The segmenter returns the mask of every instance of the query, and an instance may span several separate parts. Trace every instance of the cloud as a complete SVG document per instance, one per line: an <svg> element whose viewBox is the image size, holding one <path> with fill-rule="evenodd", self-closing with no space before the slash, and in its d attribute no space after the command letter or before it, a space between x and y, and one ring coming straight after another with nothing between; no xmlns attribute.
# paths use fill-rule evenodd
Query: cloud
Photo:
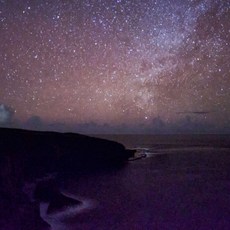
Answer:
<svg viewBox="0 0 230 230"><path fill-rule="evenodd" d="M177 114L189 114L200 115L204 115L209 114L215 112L213 111L184 111L182 112L177 112Z"/></svg>
<svg viewBox="0 0 230 230"><path fill-rule="evenodd" d="M12 121L12 118L14 114L14 110L11 108L3 104L0 104L0 124L4 124L9 123Z"/></svg>
<svg viewBox="0 0 230 230"><path fill-rule="evenodd" d="M26 128L38 130L43 128L43 124L44 126L42 119L38 116L34 115L36 116L31 116L26 122L25 126Z"/></svg>

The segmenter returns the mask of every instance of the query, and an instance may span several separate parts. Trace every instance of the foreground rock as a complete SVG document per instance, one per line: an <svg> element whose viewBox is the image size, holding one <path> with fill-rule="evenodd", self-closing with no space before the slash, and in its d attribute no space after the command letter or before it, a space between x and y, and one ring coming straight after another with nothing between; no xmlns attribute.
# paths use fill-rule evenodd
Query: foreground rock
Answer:
<svg viewBox="0 0 230 230"><path fill-rule="evenodd" d="M49 203L47 211L47 214L49 214L62 211L66 209L68 207L74 206L78 206L82 205L82 202L78 200L66 196L61 193L58 188L54 181L50 180L46 181L42 181L39 183L38 183L34 192L34 198L37 200L35 201Z"/></svg>
<svg viewBox="0 0 230 230"><path fill-rule="evenodd" d="M25 229L23 230L32 229L47 229L46 223L40 219L38 204L45 198L40 195L45 192L50 203L49 211L52 212L63 208L69 205L78 205L80 202L64 196L59 192L59 189L48 184L46 188L41 189L41 185L36 189L38 197L33 204L22 189L27 181L33 182L37 178L43 178L47 173L58 172L64 172L85 173L94 172L94 170L102 170L114 168L121 165L134 155L134 151L130 150L126 150L124 146L115 142L86 136L82 135L69 133L41 132L11 129L0 128L0 220L0 226L4 226L4 229ZM26 219L36 226L26 226ZM5 221L11 217L10 223Z"/></svg>
<svg viewBox="0 0 230 230"><path fill-rule="evenodd" d="M2 129L0 131L0 139L1 161L8 159L14 159L14 164L21 164L22 167L30 172L35 171L53 171L63 169L72 170L85 169L98 166L107 165L114 165L125 161L134 154L132 150L126 150L124 146L118 143L111 141L90 137L78 134L68 133L44 132L31 131L12 129Z"/></svg>

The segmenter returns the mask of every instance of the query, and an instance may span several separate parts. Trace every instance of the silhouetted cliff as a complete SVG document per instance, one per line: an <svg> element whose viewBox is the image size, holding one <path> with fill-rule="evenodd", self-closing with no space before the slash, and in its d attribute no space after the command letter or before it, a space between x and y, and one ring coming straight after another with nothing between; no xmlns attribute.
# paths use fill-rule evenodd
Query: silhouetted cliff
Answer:
<svg viewBox="0 0 230 230"><path fill-rule="evenodd" d="M40 178L51 172L67 172L82 173L95 172L92 170L99 170L110 169L122 164L135 153L131 150L126 150L124 146L115 142L86 136L78 134L69 133L41 132L24 130L0 128L0 215L0 225L4 226L9 229L46 229L45 222L44 224L39 215L38 203L31 203L27 195L22 189L27 181L33 182L36 178ZM65 201L62 195L58 193L58 187L56 195L61 203ZM30 223L35 223L34 226L26 226L26 222L25 218L30 218ZM13 214L10 224L3 221Z"/></svg>
<svg viewBox="0 0 230 230"><path fill-rule="evenodd" d="M32 131L12 129L6 129L0 128L0 140L1 158L9 158L14 159L15 164L20 163L25 170L38 171L50 171L62 169L74 170L85 169L99 165L114 164L125 161L134 154L132 151L126 150L124 146L118 143L111 141L90 137L84 135L69 133L43 132Z"/></svg>

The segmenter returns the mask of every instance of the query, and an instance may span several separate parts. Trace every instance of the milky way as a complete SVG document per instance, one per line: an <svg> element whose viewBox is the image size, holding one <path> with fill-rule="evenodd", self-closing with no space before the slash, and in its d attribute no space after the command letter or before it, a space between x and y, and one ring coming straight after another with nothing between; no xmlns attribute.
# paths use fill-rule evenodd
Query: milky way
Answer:
<svg viewBox="0 0 230 230"><path fill-rule="evenodd" d="M117 124L124 123L147 123L158 117L168 123L182 118L187 113L195 119L199 119L221 125L230 123L230 2L225 0L156 0L150 1L126 0L45 1L14 1L0 0L0 78L1 82L0 103L11 107L16 111L14 116L19 120L25 120L34 115L38 116L48 122L84 123L89 122Z"/></svg>

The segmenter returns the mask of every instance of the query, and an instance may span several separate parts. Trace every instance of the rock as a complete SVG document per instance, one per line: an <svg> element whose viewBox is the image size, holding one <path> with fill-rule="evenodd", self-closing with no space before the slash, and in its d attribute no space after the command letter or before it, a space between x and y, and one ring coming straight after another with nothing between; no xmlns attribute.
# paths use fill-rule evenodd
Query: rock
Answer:
<svg viewBox="0 0 230 230"><path fill-rule="evenodd" d="M129 157L133 156L135 151L131 150L126 150L124 146L115 142L78 134L68 133L44 132L0 128L0 141L1 157L2 159L6 157L14 158L14 161L19 162L20 166L26 171L26 174L50 172L60 170L72 170L89 169L92 167L112 166L127 161Z"/></svg>
<svg viewBox="0 0 230 230"><path fill-rule="evenodd" d="M37 184L34 194L34 198L39 202L42 202L49 203L47 214L49 214L59 212L65 210L67 207L78 206L82 204L82 202L72 198L66 196L61 193L58 188L54 181L50 180L48 181L43 181Z"/></svg>
<svg viewBox="0 0 230 230"><path fill-rule="evenodd" d="M73 206L81 205L81 201L76 200L66 196L61 193L56 185L41 183L35 191L35 197L37 202L32 203L23 191L23 187L27 181L34 182L38 178L43 178L47 173L68 171L81 172L87 172L93 169L113 168L127 161L129 157L133 156L134 152L126 150L124 146L116 142L99 139L78 134L49 132L40 132L14 129L0 128L0 210L2 217L0 217L0 225L4 226L4 229L29 229L42 230L50 227L41 219L39 211L39 201L49 202L48 212L52 213L64 209L68 206Z"/></svg>

